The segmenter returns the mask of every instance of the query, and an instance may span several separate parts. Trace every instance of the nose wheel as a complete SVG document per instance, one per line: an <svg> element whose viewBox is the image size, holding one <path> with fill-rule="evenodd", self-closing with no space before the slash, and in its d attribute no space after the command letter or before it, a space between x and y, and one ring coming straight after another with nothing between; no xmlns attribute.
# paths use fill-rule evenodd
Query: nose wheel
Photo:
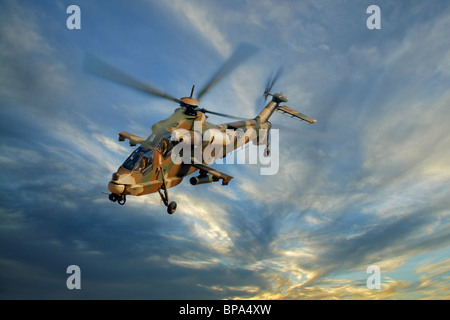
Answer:
<svg viewBox="0 0 450 320"><path fill-rule="evenodd" d="M120 205L124 205L126 202L126 195L122 194L120 195L112 193L110 194L109 195L109 200L113 202L117 202Z"/></svg>

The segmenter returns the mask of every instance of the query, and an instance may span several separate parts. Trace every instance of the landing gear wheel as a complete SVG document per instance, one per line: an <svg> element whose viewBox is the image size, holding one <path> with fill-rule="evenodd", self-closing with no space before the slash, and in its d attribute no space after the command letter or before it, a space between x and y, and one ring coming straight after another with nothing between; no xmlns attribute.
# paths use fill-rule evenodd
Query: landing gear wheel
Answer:
<svg viewBox="0 0 450 320"><path fill-rule="evenodd" d="M124 205L126 202L126 197L125 195L121 195L118 199L117 201L119 205Z"/></svg>
<svg viewBox="0 0 450 320"><path fill-rule="evenodd" d="M165 206L167 206L167 210L168 214L173 214L176 210L177 206L177 202L173 201L169 203L169 198L168 194L164 177L164 172L163 170L160 166L157 170L162 173L161 177L162 181L162 184L158 192Z"/></svg>
<svg viewBox="0 0 450 320"><path fill-rule="evenodd" d="M168 214L172 214L176 211L177 205L178 204L174 201L173 201L168 204L167 209Z"/></svg>
<svg viewBox="0 0 450 320"><path fill-rule="evenodd" d="M123 197L119 195L114 193L112 193L108 196L109 200L111 200L112 202L116 202L120 200Z"/></svg>
<svg viewBox="0 0 450 320"><path fill-rule="evenodd" d="M108 197L110 201L115 202L116 202L120 205L124 205L126 201L126 195L122 194L121 195L117 194L111 193Z"/></svg>

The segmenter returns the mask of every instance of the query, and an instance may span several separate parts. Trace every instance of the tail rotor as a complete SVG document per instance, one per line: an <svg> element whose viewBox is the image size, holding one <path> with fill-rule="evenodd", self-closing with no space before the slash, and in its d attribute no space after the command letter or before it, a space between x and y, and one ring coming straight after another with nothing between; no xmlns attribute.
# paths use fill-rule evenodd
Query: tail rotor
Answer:
<svg viewBox="0 0 450 320"><path fill-rule="evenodd" d="M274 85L279 78L282 74L283 72L283 68L281 67L279 67L277 71L270 76L267 81L265 90L263 96L265 99L266 102L268 96L272 96L271 91Z"/></svg>

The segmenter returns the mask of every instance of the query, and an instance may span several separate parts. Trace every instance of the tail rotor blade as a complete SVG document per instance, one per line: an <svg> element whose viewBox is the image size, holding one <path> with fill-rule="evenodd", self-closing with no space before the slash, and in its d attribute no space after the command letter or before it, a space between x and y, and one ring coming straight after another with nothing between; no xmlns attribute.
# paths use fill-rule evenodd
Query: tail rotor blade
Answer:
<svg viewBox="0 0 450 320"><path fill-rule="evenodd" d="M267 82L264 94L264 98L267 99L267 97L270 93L274 85L279 78L282 74L283 72L283 68L281 67L279 67L275 73L269 77Z"/></svg>
<svg viewBox="0 0 450 320"><path fill-rule="evenodd" d="M275 74L274 75L272 79L269 87L268 87L270 92L271 91L273 87L273 86L277 81L279 78L283 73L284 72L283 67L279 67Z"/></svg>

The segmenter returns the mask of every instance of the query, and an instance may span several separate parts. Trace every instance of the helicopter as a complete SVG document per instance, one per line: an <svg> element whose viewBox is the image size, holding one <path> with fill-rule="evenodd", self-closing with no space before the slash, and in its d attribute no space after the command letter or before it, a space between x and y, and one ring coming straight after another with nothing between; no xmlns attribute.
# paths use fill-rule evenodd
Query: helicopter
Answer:
<svg viewBox="0 0 450 320"><path fill-rule="evenodd" d="M91 54L85 54L84 68L90 73L122 85L133 88L150 95L172 101L179 104L171 116L154 124L151 129L151 133L146 139L128 132L120 132L118 141L128 140L131 147L137 147L112 176L108 184L109 200L124 206L127 196L140 196L158 192L169 214L176 212L177 202L169 200L168 189L177 186L187 176L199 171L198 175L189 179L192 186L222 181L222 185L227 185L233 177L207 165L215 160L226 157L227 154L251 141L257 145L266 144L265 155L270 155L270 132L272 125L269 119L275 110L312 124L318 121L282 104L288 102L284 93L271 93L272 88L282 72L281 68L268 80L263 96L266 100L270 96L271 100L254 118L248 119L200 108L200 99L223 78L256 52L256 48L248 44L241 44L237 49L199 92L194 98L195 84L192 88L189 96L177 98L158 89L154 86L136 79ZM221 124L214 124L207 121L207 113L233 119L234 121ZM220 152L214 152L209 160L195 157L196 150L202 152L213 146ZM194 152L193 158L189 150ZM244 134L232 134L236 132ZM194 142L199 139L200 143Z"/></svg>

